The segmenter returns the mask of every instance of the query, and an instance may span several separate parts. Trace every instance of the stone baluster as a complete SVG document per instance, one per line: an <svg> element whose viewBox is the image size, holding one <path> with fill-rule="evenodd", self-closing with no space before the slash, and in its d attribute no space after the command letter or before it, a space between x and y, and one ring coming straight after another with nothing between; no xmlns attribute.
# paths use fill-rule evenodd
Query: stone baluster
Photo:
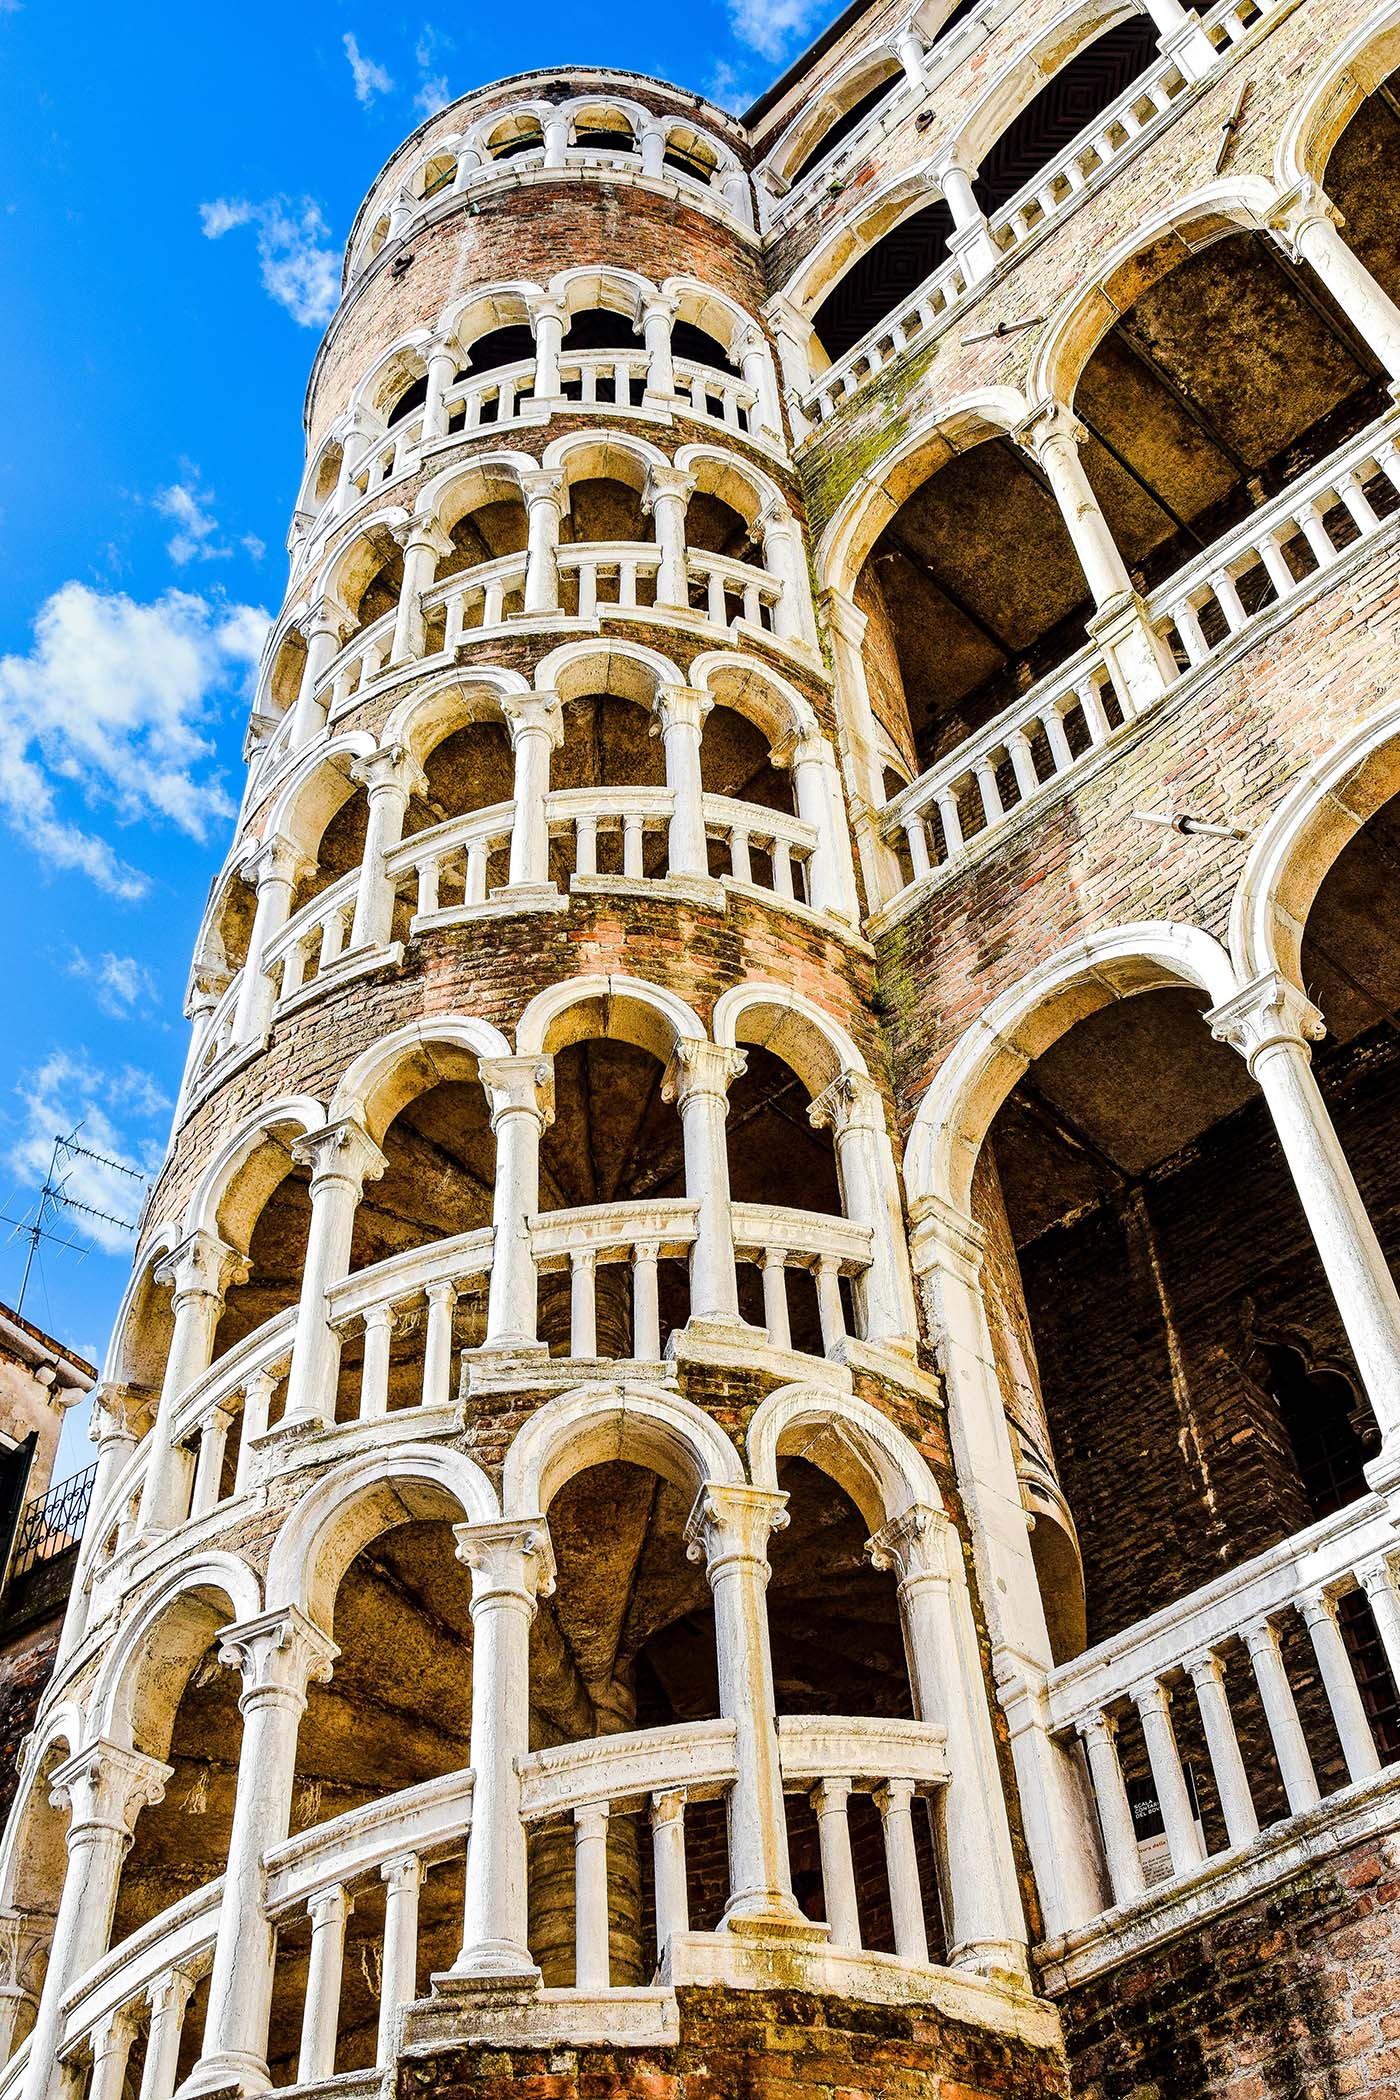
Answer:
<svg viewBox="0 0 1400 2100"><path fill-rule="evenodd" d="M184 2018L195 1979L187 1972L177 1967L148 1988L147 1999L149 2012L145 2054L139 2090L139 2100L172 2100L175 2088Z"/></svg>
<svg viewBox="0 0 1400 2100"><path fill-rule="evenodd" d="M817 1820L825 1910L833 1947L859 1952L861 1940L848 1811L851 1783L844 1777L827 1777L811 1789L810 1800Z"/></svg>
<svg viewBox="0 0 1400 2100"><path fill-rule="evenodd" d="M136 2031L136 2017L133 2007L127 2006L102 2018L94 2029L91 2038L92 2070L86 2100L122 2100L127 2087L128 2062Z"/></svg>
<svg viewBox="0 0 1400 2100"><path fill-rule="evenodd" d="M312 1934L296 2081L300 2085L320 2083L334 2076L343 1972L346 1924L354 1906L343 1887L336 1884L313 1898L308 1907Z"/></svg>
<svg viewBox="0 0 1400 2100"><path fill-rule="evenodd" d="M1190 1659L1186 1666L1193 1684L1230 1847L1248 1846L1258 1836L1259 1824L1224 1682L1224 1668L1218 1655L1209 1650Z"/></svg>
<svg viewBox="0 0 1400 2100"><path fill-rule="evenodd" d="M1168 1691L1155 1679L1136 1688L1131 1695L1139 1713L1151 1772L1165 1833L1173 1872L1179 1875L1200 1864L1205 1854L1171 1720Z"/></svg>
<svg viewBox="0 0 1400 2100"><path fill-rule="evenodd" d="M314 872L314 864L289 837L274 834L249 855L240 873L256 891L256 906L236 1004L233 1029L234 1042L247 1046L264 1039L270 1024L274 1002L274 987L265 962L269 948L289 919L296 884Z"/></svg>
<svg viewBox="0 0 1400 2100"><path fill-rule="evenodd" d="M1252 1666L1291 1813L1297 1814L1318 1804L1320 1792L1281 1651L1278 1631L1266 1618L1245 1629L1243 1636Z"/></svg>
<svg viewBox="0 0 1400 2100"><path fill-rule="evenodd" d="M1393 1681L1400 1685L1400 1595L1389 1559L1384 1555L1357 1570L1359 1582L1369 1601L1376 1627Z"/></svg>
<svg viewBox="0 0 1400 2100"><path fill-rule="evenodd" d="M553 1593L553 1557L543 1519L468 1523L455 1527L459 1554L472 1573L473 1660L471 1698L472 1828L467 1858L463 1946L452 1973L467 1976L538 1978L527 1944L527 1854L520 1796L520 1768L529 1751L529 1636L539 1597Z"/></svg>
<svg viewBox="0 0 1400 2100"><path fill-rule="evenodd" d="M228 1438L235 1416L228 1407L214 1407L201 1421L190 1508L191 1520L208 1515L220 1501L222 1474Z"/></svg>
<svg viewBox="0 0 1400 2100"><path fill-rule="evenodd" d="M672 1788L651 1796L650 1817L653 1845L655 1927L658 1959L664 1959L672 1938L690 1930L684 1820L685 1788Z"/></svg>
<svg viewBox="0 0 1400 2100"><path fill-rule="evenodd" d="M1145 1882L1133 1820L1116 1746L1117 1722L1109 1713L1101 1712L1082 1719L1078 1725L1091 1778L1115 1904L1130 1904L1145 1892Z"/></svg>
<svg viewBox="0 0 1400 2100"><path fill-rule="evenodd" d="M1298 1605L1312 1642L1324 1688L1346 1762L1349 1779L1354 1782L1372 1776L1381 1766L1364 1703L1337 1618L1336 1599L1328 1587L1316 1587L1304 1593Z"/></svg>
<svg viewBox="0 0 1400 2100"><path fill-rule="evenodd" d="M610 1985L609 1916L607 1847L610 1805L605 1801L581 1805L574 1811L575 1837L575 1988L580 1991L605 1992Z"/></svg>
<svg viewBox="0 0 1400 2100"><path fill-rule="evenodd" d="M385 1914L376 2063L385 2070L393 2066L396 2055L398 2015L416 1996L419 1900L423 1874L422 1860L415 1854L407 1854L384 1864L380 1875L385 1884Z"/></svg>

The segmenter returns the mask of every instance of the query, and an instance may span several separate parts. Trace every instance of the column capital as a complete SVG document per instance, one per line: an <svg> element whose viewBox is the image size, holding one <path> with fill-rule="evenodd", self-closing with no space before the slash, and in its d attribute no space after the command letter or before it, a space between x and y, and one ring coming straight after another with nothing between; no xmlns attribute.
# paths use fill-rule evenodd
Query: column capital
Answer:
<svg viewBox="0 0 1400 2100"><path fill-rule="evenodd" d="M313 1199L319 1185L335 1182L349 1183L358 1193L366 1180L378 1180L388 1166L385 1156L360 1123L347 1116L293 1140L291 1151L294 1162L310 1167Z"/></svg>
<svg viewBox="0 0 1400 2100"><path fill-rule="evenodd" d="M1394 1597L1396 1587L1394 1574L1388 1557L1383 1555L1356 1569L1356 1575L1359 1585L1369 1598L1373 1600L1379 1596Z"/></svg>
<svg viewBox="0 0 1400 2100"><path fill-rule="evenodd" d="M831 1128L838 1137L851 1130L862 1129L885 1135L887 1131L883 1098L876 1083L867 1075L846 1067L810 1102L807 1113L809 1122L814 1129Z"/></svg>
<svg viewBox="0 0 1400 2100"><path fill-rule="evenodd" d="M343 1924L354 1911L354 1903L346 1888L340 1884L334 1884L309 1899L307 1906L308 1916L314 1928L334 1924Z"/></svg>
<svg viewBox="0 0 1400 2100"><path fill-rule="evenodd" d="M688 1790L684 1785L666 1788L653 1793L650 1798L649 1815L653 1827L660 1825L683 1825L684 1813L688 1798Z"/></svg>
<svg viewBox="0 0 1400 2100"><path fill-rule="evenodd" d="M391 1894L417 1888L423 1876L423 1861L418 1853L408 1853L384 1862L380 1869L380 1877L387 1885Z"/></svg>
<svg viewBox="0 0 1400 2100"><path fill-rule="evenodd" d="M980 163L968 155L961 140L945 145L933 155L927 165L927 175L940 189L949 175L961 175L969 184L977 178Z"/></svg>
<svg viewBox="0 0 1400 2100"><path fill-rule="evenodd" d="M396 544L407 554L418 549L427 549L440 557L445 557L453 551L454 544L449 534L436 518L415 515L393 524L390 529Z"/></svg>
<svg viewBox="0 0 1400 2100"><path fill-rule="evenodd" d="M985 1231L975 1220L936 1195L929 1194L915 1200L910 1207L911 1224L910 1247L912 1265L917 1275L939 1267L955 1271L963 1281L975 1286L980 1278L986 1243Z"/></svg>
<svg viewBox="0 0 1400 2100"><path fill-rule="evenodd" d="M787 505L781 499L774 497L760 510L757 520L758 527L765 537L774 537L784 535L795 537L797 532L797 522Z"/></svg>
<svg viewBox="0 0 1400 2100"><path fill-rule="evenodd" d="M1335 1626L1337 1621L1337 1598L1333 1584L1322 1583L1302 1591L1296 1599L1297 1608L1306 1626L1310 1629L1325 1622Z"/></svg>
<svg viewBox="0 0 1400 2100"><path fill-rule="evenodd" d="M1040 460L1047 447L1056 441L1067 441L1077 448L1087 440L1087 430L1068 406L1056 400L1049 400L1037 404L1008 432L1014 442Z"/></svg>
<svg viewBox="0 0 1400 2100"><path fill-rule="evenodd" d="M875 1532L866 1542L865 1553L875 1570L894 1572L901 1585L916 1578L951 1579L951 1556L958 1549L953 1524L946 1511L924 1503L914 1503Z"/></svg>
<svg viewBox="0 0 1400 2100"><path fill-rule="evenodd" d="M679 308L679 300L676 295L656 289L643 295L640 308L640 316L643 322L648 318L657 317L673 320Z"/></svg>
<svg viewBox="0 0 1400 2100"><path fill-rule="evenodd" d="M714 705L713 696L706 691L686 685L663 684L658 687L653 703L653 713L662 732L674 726L685 726L699 731Z"/></svg>
<svg viewBox="0 0 1400 2100"><path fill-rule="evenodd" d="M293 623L308 643L319 636L330 634L338 645L344 640L353 624L353 616L341 600L331 594L321 594L310 601L305 612Z"/></svg>
<svg viewBox="0 0 1400 2100"><path fill-rule="evenodd" d="M144 1754L101 1738L64 1762L50 1776L50 1802L57 1809L69 1809L69 1841L82 1831L109 1831L129 1839L141 1809L160 1802L174 1767Z"/></svg>
<svg viewBox="0 0 1400 2100"><path fill-rule="evenodd" d="M737 1561L757 1562L767 1569L767 1540L772 1532L786 1527L789 1521L787 1493L743 1484L710 1482L701 1489L687 1520L684 1533L687 1558L695 1563L704 1558L710 1579L726 1563Z"/></svg>
<svg viewBox="0 0 1400 2100"><path fill-rule="evenodd" d="M350 771L352 778L365 787L370 796L385 788L399 790L408 796L427 794L427 782L423 770L407 745L397 741L351 761Z"/></svg>
<svg viewBox="0 0 1400 2100"><path fill-rule="evenodd" d="M493 1134L504 1116L512 1114L530 1114L537 1118L541 1132L553 1123L555 1111L553 1058L538 1054L533 1056L506 1056L478 1060L478 1075L487 1093Z"/></svg>
<svg viewBox="0 0 1400 2100"><path fill-rule="evenodd" d="M1294 1045L1310 1055L1310 1045L1324 1038L1327 1029L1320 1011L1296 985L1277 971L1268 971L1255 978L1234 996L1209 1010L1205 1017L1214 1039L1227 1043L1244 1057L1252 1074L1257 1059L1268 1049L1281 1044Z"/></svg>
<svg viewBox="0 0 1400 2100"><path fill-rule="evenodd" d="M533 1609L538 1599L552 1595L555 1584L555 1560L547 1524L543 1515L520 1518L467 1522L453 1527L457 1543L457 1557L472 1571L472 1611L490 1597L523 1600Z"/></svg>
<svg viewBox="0 0 1400 2100"><path fill-rule="evenodd" d="M728 348L729 357L740 362L744 356L767 351L766 337L757 322L744 319L736 323Z"/></svg>
<svg viewBox="0 0 1400 2100"><path fill-rule="evenodd" d="M570 318L568 310L562 301L547 295L541 294L526 297L525 304L527 316L532 328L542 320L556 320L565 328Z"/></svg>
<svg viewBox="0 0 1400 2100"><path fill-rule="evenodd" d="M522 737L532 734L544 734L553 748L557 748L563 741L562 703L557 692L531 692L502 694L499 703L507 724L513 749L517 748Z"/></svg>
<svg viewBox="0 0 1400 2100"><path fill-rule="evenodd" d="M1267 1616L1249 1623L1240 1629L1240 1635L1251 1658L1260 1653L1277 1656L1280 1648L1280 1634L1272 1620Z"/></svg>
<svg viewBox="0 0 1400 2100"><path fill-rule="evenodd" d="M282 882L293 885L315 871L316 863L296 842L283 834L274 833L249 852L243 861L239 871L243 881L258 891L271 884Z"/></svg>
<svg viewBox="0 0 1400 2100"><path fill-rule="evenodd" d="M1104 1745L1115 1749L1118 1730L1118 1720L1106 1710L1101 1710L1076 1720L1075 1727L1087 1749Z"/></svg>
<svg viewBox="0 0 1400 2100"><path fill-rule="evenodd" d="M550 504L557 510L562 509L566 485L564 471L559 468L530 467L519 471L518 480L527 508L539 504Z"/></svg>
<svg viewBox="0 0 1400 2100"><path fill-rule="evenodd" d="M99 1444L111 1436L132 1441L139 1437L141 1418L149 1415L156 1397L151 1390L115 1382L104 1382L93 1388L91 1416L87 1433L89 1440Z"/></svg>
<svg viewBox="0 0 1400 2100"><path fill-rule="evenodd" d="M153 1271L155 1282L172 1285L172 1303L177 1307L182 1298L202 1293L222 1300L228 1288L245 1280L250 1270L249 1258L213 1234L201 1229L192 1233L162 1258Z"/></svg>
<svg viewBox="0 0 1400 2100"><path fill-rule="evenodd" d="M1341 213L1314 178L1306 175L1297 185L1278 199L1268 212L1266 226L1296 263L1304 260L1299 245L1301 238L1311 226L1322 223L1335 233L1343 222Z"/></svg>
<svg viewBox="0 0 1400 2100"><path fill-rule="evenodd" d="M1165 1716L1169 1709L1171 1697L1169 1689L1157 1678L1148 1678L1130 1687L1129 1696L1140 1715L1157 1714Z"/></svg>
<svg viewBox="0 0 1400 2100"><path fill-rule="evenodd" d="M246 1713L250 1704L269 1698L304 1706L308 1684L328 1681L340 1651L334 1641L293 1604L227 1627L220 1638L219 1662L240 1672L244 1683L238 1705Z"/></svg>
<svg viewBox="0 0 1400 2100"><path fill-rule="evenodd" d="M684 1109L691 1099L707 1095L725 1100L730 1084L746 1069L747 1059L743 1050L717 1045L703 1039L683 1037L677 1040L662 1080L662 1100Z"/></svg>
<svg viewBox="0 0 1400 2100"><path fill-rule="evenodd" d="M446 357L451 359L455 370L459 355L458 348L454 340L446 336L435 336L421 346L421 353L426 364L430 366L434 360Z"/></svg>
<svg viewBox="0 0 1400 2100"><path fill-rule="evenodd" d="M1194 1683L1199 1686L1203 1682L1223 1683L1226 1666L1221 1656L1213 1649L1208 1648L1196 1652L1185 1659L1183 1666Z"/></svg>
<svg viewBox="0 0 1400 2100"><path fill-rule="evenodd" d="M649 513L658 500L672 498L687 500L696 487L695 477L684 470L671 466L659 467L653 466L648 469L641 497L642 509Z"/></svg>

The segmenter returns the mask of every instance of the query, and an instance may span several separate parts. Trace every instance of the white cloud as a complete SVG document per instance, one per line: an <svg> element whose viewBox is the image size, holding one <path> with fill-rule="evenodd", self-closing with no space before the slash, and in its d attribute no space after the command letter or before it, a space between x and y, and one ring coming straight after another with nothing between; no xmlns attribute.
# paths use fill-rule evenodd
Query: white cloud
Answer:
<svg viewBox="0 0 1400 2100"><path fill-rule="evenodd" d="M361 52L355 35L348 31L343 38L343 44L352 72L355 96L362 106L368 107L377 95L391 93L395 84L386 69Z"/></svg>
<svg viewBox="0 0 1400 2100"><path fill-rule="evenodd" d="M425 117L432 116L447 105L452 99L446 74L425 77L414 99L414 107Z"/></svg>
<svg viewBox="0 0 1400 2100"><path fill-rule="evenodd" d="M64 814L59 798L72 788L90 808L108 809L120 824L164 819L198 840L234 810L219 773L212 765L209 727L230 687L250 683L269 623L265 611L244 605L228 606L173 589L148 605L70 581L40 607L29 654L0 657L0 816L53 866L78 870L110 894L133 900L147 889L146 877L117 855L107 840Z"/></svg>
<svg viewBox="0 0 1400 2100"><path fill-rule="evenodd" d="M263 287L301 326L322 326L335 309L339 294L339 263L334 249L327 245L331 233L319 206L308 197L297 202L281 196L255 203L243 198L219 198L199 205L205 238L218 239L237 227L254 226Z"/></svg>
<svg viewBox="0 0 1400 2100"><path fill-rule="evenodd" d="M182 461L187 479L157 491L153 499L155 509L175 525L176 530L167 544L167 551L172 561L181 566L195 560L205 561L231 558L233 549L220 538L219 522L211 510L215 492L202 487L197 469Z"/></svg>
<svg viewBox="0 0 1400 2100"><path fill-rule="evenodd" d="M104 952L95 960L75 950L66 968L66 974L91 984L97 1005L114 1018L128 1019L135 1009L154 1000L157 988L152 972L135 957Z"/></svg>
<svg viewBox="0 0 1400 2100"><path fill-rule="evenodd" d="M718 61L714 68L704 90L706 97L715 104L736 113L741 112L753 98L752 93L746 89L736 68L726 61Z"/></svg>
<svg viewBox="0 0 1400 2100"><path fill-rule="evenodd" d="M414 98L414 106L425 118L434 115L453 99L447 74L441 67L442 54L455 48L453 41L430 24L424 24L415 45L414 60L420 74L420 86Z"/></svg>
<svg viewBox="0 0 1400 2100"><path fill-rule="evenodd" d="M742 43L770 59L779 59L797 35L808 27L815 13L814 0L730 0L730 17L736 35Z"/></svg>
<svg viewBox="0 0 1400 2100"><path fill-rule="evenodd" d="M54 1140L81 1125L77 1141L86 1151L105 1155L118 1163L118 1169L78 1156L67 1163L65 1190L78 1204L134 1224L144 1195L143 1181L159 1168L161 1145L155 1134L129 1131L128 1118L139 1122L168 1112L171 1104L150 1074L129 1064L114 1073L93 1061L85 1051L55 1048L39 1066L21 1075L14 1090L24 1107L19 1133L7 1152L11 1169L27 1182L41 1182L48 1169ZM133 1235L119 1226L75 1211L71 1223L107 1253L128 1253Z"/></svg>

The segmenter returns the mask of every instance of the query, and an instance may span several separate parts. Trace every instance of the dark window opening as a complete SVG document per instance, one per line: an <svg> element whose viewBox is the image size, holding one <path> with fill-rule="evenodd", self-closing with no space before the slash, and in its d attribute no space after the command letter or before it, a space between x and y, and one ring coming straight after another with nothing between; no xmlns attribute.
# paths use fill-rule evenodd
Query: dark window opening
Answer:
<svg viewBox="0 0 1400 2100"><path fill-rule="evenodd" d="M471 344L467 369L474 375L531 360L536 352L532 330L525 324L510 324L490 331Z"/></svg>
<svg viewBox="0 0 1400 2100"><path fill-rule="evenodd" d="M672 349L674 357L721 370L738 370L725 347L712 335L691 323L677 319L672 326Z"/></svg>
<svg viewBox="0 0 1400 2100"><path fill-rule="evenodd" d="M1294 1455L1303 1489L1315 1519L1325 1518L1368 1492L1363 1467L1379 1450L1379 1438L1370 1408L1341 1373L1324 1368L1310 1369L1300 1351L1283 1345L1263 1346L1264 1382L1275 1400Z"/></svg>
<svg viewBox="0 0 1400 2100"><path fill-rule="evenodd" d="M833 362L841 358L917 290L946 257L954 223L946 202L940 198L906 218L876 242L839 281L813 317L818 339Z"/></svg>
<svg viewBox="0 0 1400 2100"><path fill-rule="evenodd" d="M423 407L427 398L427 380L425 375L410 384L396 402L387 420L387 427L392 428L415 411Z"/></svg>
<svg viewBox="0 0 1400 2100"><path fill-rule="evenodd" d="M1008 202L1124 92L1159 56L1156 29L1147 15L1136 15L1101 36L1058 72L1009 125L984 159L975 187L980 201L990 216Z"/></svg>
<svg viewBox="0 0 1400 2100"><path fill-rule="evenodd" d="M577 148L627 152L636 152L636 140L630 131L601 127L591 127L579 126L575 132L573 142Z"/></svg>

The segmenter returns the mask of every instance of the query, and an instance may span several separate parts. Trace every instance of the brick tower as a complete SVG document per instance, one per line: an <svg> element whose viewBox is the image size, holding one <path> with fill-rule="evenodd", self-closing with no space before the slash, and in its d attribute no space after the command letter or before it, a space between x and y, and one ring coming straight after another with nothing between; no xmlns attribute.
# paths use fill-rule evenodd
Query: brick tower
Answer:
<svg viewBox="0 0 1400 2100"><path fill-rule="evenodd" d="M979 2100L1248 2100L1390 2091L1400 1822L1400 1295L1397 597L1400 7L1341 0L999 0L886 7L856 4L742 119L646 77L568 67L478 89L425 122L376 179L350 236L342 302L313 366L287 591L261 666L240 820L198 935L182 1098L94 1410L99 1472L74 1596L0 1856L8 2054L0 2100L160 2100L296 2086L334 2093Z"/></svg>

